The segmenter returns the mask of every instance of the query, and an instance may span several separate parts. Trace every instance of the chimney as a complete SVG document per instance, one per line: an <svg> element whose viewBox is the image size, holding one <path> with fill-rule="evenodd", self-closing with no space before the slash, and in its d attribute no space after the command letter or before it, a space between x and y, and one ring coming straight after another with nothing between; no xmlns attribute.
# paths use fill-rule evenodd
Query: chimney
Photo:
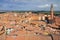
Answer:
<svg viewBox="0 0 60 40"><path fill-rule="evenodd" d="M51 16L51 20L53 20L54 16L53 9L53 4L51 4L50 12Z"/></svg>

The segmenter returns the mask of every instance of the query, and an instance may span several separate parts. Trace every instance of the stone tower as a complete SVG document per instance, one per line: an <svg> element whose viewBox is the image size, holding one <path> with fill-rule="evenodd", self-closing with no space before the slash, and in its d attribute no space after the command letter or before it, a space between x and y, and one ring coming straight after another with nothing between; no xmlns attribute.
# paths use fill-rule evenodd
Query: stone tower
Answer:
<svg viewBox="0 0 60 40"><path fill-rule="evenodd" d="M51 4L50 12L51 18L52 21L54 17L53 7L53 4Z"/></svg>

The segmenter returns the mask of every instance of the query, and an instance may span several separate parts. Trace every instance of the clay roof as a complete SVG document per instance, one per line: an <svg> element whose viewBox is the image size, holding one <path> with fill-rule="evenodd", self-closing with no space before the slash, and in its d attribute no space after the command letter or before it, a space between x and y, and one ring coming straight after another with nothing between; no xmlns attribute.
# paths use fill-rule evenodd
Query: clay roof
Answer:
<svg viewBox="0 0 60 40"><path fill-rule="evenodd" d="M60 25L60 17L57 17L56 15L55 20L56 25Z"/></svg>

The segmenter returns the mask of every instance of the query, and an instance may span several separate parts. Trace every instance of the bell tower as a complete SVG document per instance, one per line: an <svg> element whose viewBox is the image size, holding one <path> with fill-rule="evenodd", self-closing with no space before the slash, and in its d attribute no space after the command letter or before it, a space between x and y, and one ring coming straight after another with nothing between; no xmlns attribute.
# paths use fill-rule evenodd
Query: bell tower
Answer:
<svg viewBox="0 0 60 40"><path fill-rule="evenodd" d="M51 18L52 21L54 17L54 14L53 10L54 12L53 8L53 4L51 4L50 12Z"/></svg>

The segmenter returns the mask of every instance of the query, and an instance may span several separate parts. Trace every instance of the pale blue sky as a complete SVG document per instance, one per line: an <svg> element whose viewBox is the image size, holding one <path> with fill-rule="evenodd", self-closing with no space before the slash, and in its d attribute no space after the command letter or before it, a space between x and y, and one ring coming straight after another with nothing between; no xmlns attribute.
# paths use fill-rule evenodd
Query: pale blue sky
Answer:
<svg viewBox="0 0 60 40"><path fill-rule="evenodd" d="M50 10L50 6L52 2L54 5L54 10L56 10L60 11L60 0L0 0L0 10Z"/></svg>

